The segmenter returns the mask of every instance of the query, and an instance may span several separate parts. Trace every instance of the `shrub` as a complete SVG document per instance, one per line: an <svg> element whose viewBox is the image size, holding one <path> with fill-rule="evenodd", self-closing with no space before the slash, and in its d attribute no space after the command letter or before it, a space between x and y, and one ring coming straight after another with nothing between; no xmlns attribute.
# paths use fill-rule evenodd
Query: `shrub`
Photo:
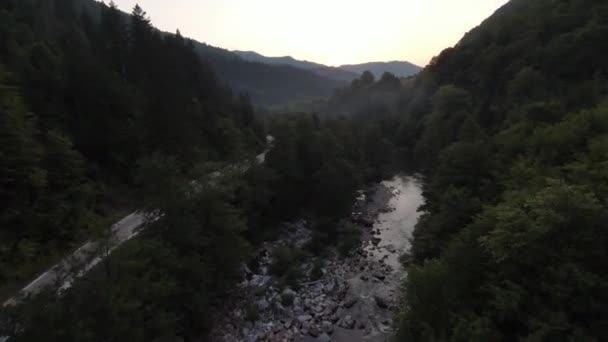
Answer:
<svg viewBox="0 0 608 342"><path fill-rule="evenodd" d="M349 224L345 224L342 228L340 232L340 237L338 245L338 251L343 255L348 255L349 252L358 247L361 243L361 230Z"/></svg>
<svg viewBox="0 0 608 342"><path fill-rule="evenodd" d="M252 304L251 304L246 307L245 312L245 318L247 321L254 322L258 321L260 318L260 314L258 309L256 305Z"/></svg>
<svg viewBox="0 0 608 342"><path fill-rule="evenodd" d="M266 288L262 286L261 287L257 287L254 291L254 295L257 297L261 297L265 295L266 291Z"/></svg>
<svg viewBox="0 0 608 342"><path fill-rule="evenodd" d="M306 258L306 254L303 250L295 248L291 248L287 246L281 246L277 247L273 253L273 262L270 267L271 273L275 275L280 277L286 275L289 271L294 272L291 268L299 268L299 266Z"/></svg>
<svg viewBox="0 0 608 342"><path fill-rule="evenodd" d="M323 275L322 269L323 267L323 263L321 259L316 259L313 264L313 267L310 273L310 277L312 281L314 281L320 279Z"/></svg>
<svg viewBox="0 0 608 342"><path fill-rule="evenodd" d="M281 296L281 302L283 306L291 306L293 303L295 298L293 294L289 293L283 293Z"/></svg>

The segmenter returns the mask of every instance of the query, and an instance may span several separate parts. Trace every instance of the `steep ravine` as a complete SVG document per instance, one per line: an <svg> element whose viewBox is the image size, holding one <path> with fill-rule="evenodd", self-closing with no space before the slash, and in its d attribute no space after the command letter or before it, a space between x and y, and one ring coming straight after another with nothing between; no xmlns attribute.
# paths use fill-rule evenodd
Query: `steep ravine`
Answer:
<svg viewBox="0 0 608 342"><path fill-rule="evenodd" d="M287 225L285 235L277 241L265 244L261 250L260 267L256 274L250 273L227 305L225 317L213 336L219 341L336 341L340 342L363 341L385 341L392 334L392 321L398 300L399 288L406 273L399 261L399 256L408 251L410 244L409 239L420 214L417 210L424 202L420 181L416 177L396 176L390 180L382 182L362 193L354 207L351 219L362 231L362 245L345 258L335 253L323 259L323 275L317 280L312 281L304 279L301 287L295 291L288 288L280 290L278 284L267 272L272 259L266 251L271 251L282 245L302 246L311 237L306 221ZM255 322L247 321L247 310L253 306L259 313L259 319ZM313 264L302 264L303 274L309 274ZM293 303L284 306L281 299L286 296L293 297Z"/></svg>

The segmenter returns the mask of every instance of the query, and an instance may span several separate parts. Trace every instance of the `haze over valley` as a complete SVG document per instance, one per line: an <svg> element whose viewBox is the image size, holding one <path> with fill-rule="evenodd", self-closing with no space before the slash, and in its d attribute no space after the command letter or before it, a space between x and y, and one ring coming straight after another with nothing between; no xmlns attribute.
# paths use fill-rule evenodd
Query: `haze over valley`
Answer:
<svg viewBox="0 0 608 342"><path fill-rule="evenodd" d="M80 341L171 342L544 341L608 341L608 201L608 1L554 0L307 1L185 0L114 0L5 0L0 2L0 300L0 342Z"/></svg>

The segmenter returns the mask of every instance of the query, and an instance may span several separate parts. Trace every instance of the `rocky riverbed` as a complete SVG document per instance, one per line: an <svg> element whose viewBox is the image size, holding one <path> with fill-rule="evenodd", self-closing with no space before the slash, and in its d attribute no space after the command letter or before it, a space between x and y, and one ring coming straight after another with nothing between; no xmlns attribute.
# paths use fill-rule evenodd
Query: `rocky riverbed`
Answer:
<svg viewBox="0 0 608 342"><path fill-rule="evenodd" d="M408 250L411 233L419 216L417 209L423 202L421 186L417 178L397 176L360 193L350 219L362 232L362 244L345 257L333 252L322 259L321 273L314 276L313 263L305 262L300 266L303 278L298 289L286 287L271 276L269 270L272 261L272 251L281 246L302 247L312 238L307 222L301 221L285 226L285 235L276 241L266 243L261 247L256 273L245 267L246 279L239 286L230 302L226 306L226 313L214 336L219 341L295 341L299 342L316 341L387 341L393 330L392 319L397 308L399 287L406 273L399 262L399 256Z"/></svg>

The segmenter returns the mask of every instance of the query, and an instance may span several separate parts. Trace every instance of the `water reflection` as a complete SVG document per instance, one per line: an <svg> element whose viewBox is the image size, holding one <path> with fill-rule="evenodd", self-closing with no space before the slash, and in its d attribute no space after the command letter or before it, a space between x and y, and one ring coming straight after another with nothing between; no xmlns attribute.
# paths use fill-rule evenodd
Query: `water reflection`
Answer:
<svg viewBox="0 0 608 342"><path fill-rule="evenodd" d="M410 176L395 176L394 178L382 183L394 194L389 203L390 210L379 215L378 220L374 225L373 230L377 233L373 236L380 240L376 247L370 242L365 248L371 257L378 260L384 259L386 264L390 265L396 270L402 268L398 257L410 249L410 241L414 229L419 217L422 213L418 211L419 207L424 204L424 198L422 194L422 184L418 177Z"/></svg>

